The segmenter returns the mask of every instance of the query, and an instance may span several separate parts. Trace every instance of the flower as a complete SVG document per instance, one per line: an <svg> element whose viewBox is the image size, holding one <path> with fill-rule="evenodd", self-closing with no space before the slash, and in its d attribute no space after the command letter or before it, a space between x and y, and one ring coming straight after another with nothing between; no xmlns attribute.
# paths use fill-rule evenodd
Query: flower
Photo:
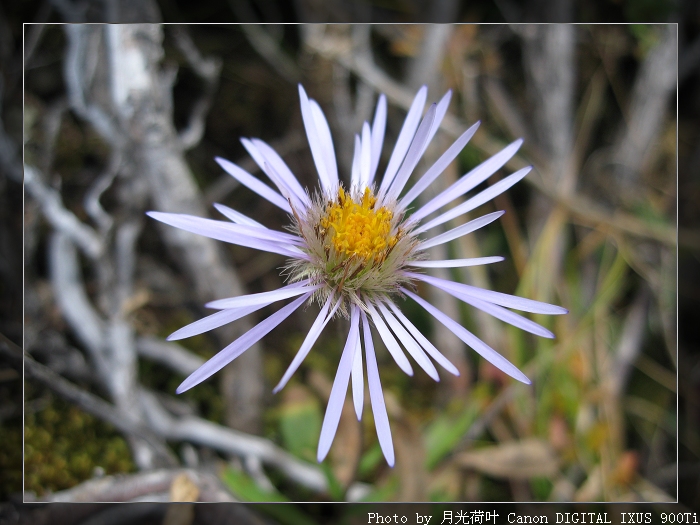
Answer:
<svg viewBox="0 0 700 525"><path fill-rule="evenodd" d="M235 340L190 375L177 389L178 394L202 382L242 354L305 303L316 300L322 307L292 362L273 391L280 391L300 365L328 323L336 314L350 319L350 328L334 381L322 426L317 455L319 462L326 457L337 429L350 378L357 419L361 419L364 390L362 346L364 353L370 401L380 446L389 465L394 465L394 451L370 326L372 324L399 367L410 376L414 371L401 346L432 379L440 381L430 357L454 376L460 373L404 315L394 301L398 296L410 297L475 351L505 373L527 384L531 382L519 369L477 337L412 291L415 282L426 282L495 317L538 336L554 338L549 330L507 308L541 314L566 314L563 308L418 273L423 268L450 268L501 262L502 256L451 260L428 260L425 250L472 232L498 219L504 212L493 212L425 240L422 235L435 227L477 208L521 180L532 167L522 169L424 223L426 218L467 193L505 165L522 144L521 138L473 169L409 215L409 206L457 156L479 127L478 122L463 133L402 197L402 191L444 116L451 97L450 91L421 118L427 95L426 86L417 91L380 184L375 180L384 138L387 105L384 95L380 96L372 126L365 122L360 136L356 134L350 184L346 187L340 180L330 130L320 106L299 87L304 125L321 186L313 195L304 189L279 155L261 139L242 139L243 145L276 187L277 191L225 159L216 158L221 167L241 183L287 212L291 220L290 232L275 231L226 206L214 205L231 223L178 214L149 212L150 217L173 226L211 238L287 256L288 284L278 290L218 300L206 304L218 312L177 330L167 339L176 340L203 333L243 317L277 301L295 299Z"/></svg>

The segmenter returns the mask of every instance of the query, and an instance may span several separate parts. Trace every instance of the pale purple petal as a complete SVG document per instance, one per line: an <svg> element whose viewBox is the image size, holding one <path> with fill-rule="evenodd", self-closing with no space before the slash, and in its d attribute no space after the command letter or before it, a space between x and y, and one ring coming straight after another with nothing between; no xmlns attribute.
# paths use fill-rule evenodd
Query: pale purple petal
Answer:
<svg viewBox="0 0 700 525"><path fill-rule="evenodd" d="M475 298L466 294L462 294L452 291L451 294L457 298L505 322L523 330L545 338L555 338L554 334L550 331L537 323L498 305Z"/></svg>
<svg viewBox="0 0 700 525"><path fill-rule="evenodd" d="M463 149L475 133L480 124L480 121L473 125L460 136L424 174L399 202L397 206L397 210L403 210L429 186L447 167L458 155Z"/></svg>
<svg viewBox="0 0 700 525"><path fill-rule="evenodd" d="M166 338L169 341L179 340L206 332L232 322L264 307L267 304L262 304L239 308L222 310L198 320L179 329Z"/></svg>
<svg viewBox="0 0 700 525"><path fill-rule="evenodd" d="M266 292L252 294L222 299L212 301L206 304L205 307L216 309L224 309L237 308L263 304L270 304L277 301L287 299L305 293L314 291L321 287L321 285L308 286L309 278L278 289ZM304 284L299 286L300 282Z"/></svg>
<svg viewBox="0 0 700 525"><path fill-rule="evenodd" d="M362 354L361 343L359 335L356 342L356 347L352 370L352 387L354 407L358 421L361 420L364 400L364 383L362 359Z"/></svg>
<svg viewBox="0 0 700 525"><path fill-rule="evenodd" d="M431 268L450 268L475 266L489 264L503 261L506 258L499 256L492 256L488 257L468 258L463 259L431 260L410 261L406 264L414 267Z"/></svg>
<svg viewBox="0 0 700 525"><path fill-rule="evenodd" d="M237 211L227 206L218 203L214 203L214 207L223 215L233 222L239 224L264 228L266 227L260 223Z"/></svg>
<svg viewBox="0 0 700 525"><path fill-rule="evenodd" d="M337 163L334 150L330 128L321 108L315 100L311 99L309 100L316 129L321 143L323 156L329 178L332 186L338 187L338 174Z"/></svg>
<svg viewBox="0 0 700 525"><path fill-rule="evenodd" d="M369 323L364 312L361 312L367 367L367 375L370 399L378 438L382 451L390 467L394 467L394 452L390 427L380 380Z"/></svg>
<svg viewBox="0 0 700 525"><path fill-rule="evenodd" d="M242 354L266 335L296 310L310 297L312 293L308 293L279 310L244 334L215 355L184 380L175 392L179 394L195 386L205 380Z"/></svg>
<svg viewBox="0 0 700 525"><path fill-rule="evenodd" d="M260 239L257 235L252 233L259 231L246 226L181 214L157 212L146 212L147 215L159 221L196 234L238 245L280 254L295 258L307 259L310 257L288 241L283 243ZM242 228L246 228L244 234ZM273 230L266 230L272 233Z"/></svg>
<svg viewBox="0 0 700 525"><path fill-rule="evenodd" d="M166 223L179 228L209 236L205 233L200 233L200 231L207 232L214 232L218 231L226 233L233 236L240 235L256 238L257 239L286 244L305 244L304 240L299 236L287 233L269 229L263 226L252 226L241 224L235 224L183 214L174 214L159 212L148 212L149 216Z"/></svg>
<svg viewBox="0 0 700 525"><path fill-rule="evenodd" d="M472 189L485 180L497 171L513 157L521 145L524 140L518 139L509 145L501 151L483 162L459 179L449 187L416 211L411 218L412 221L418 221Z"/></svg>
<svg viewBox="0 0 700 525"><path fill-rule="evenodd" d="M417 93L408 112L390 159L382 181L380 187L380 191L385 192L388 188L400 166L412 141L420 120L422 112L427 96L427 87L423 85Z"/></svg>
<svg viewBox="0 0 700 525"><path fill-rule="evenodd" d="M358 188L360 187L360 180L361 144L362 144L359 135L355 134L354 150L353 157L351 172L351 187Z"/></svg>
<svg viewBox="0 0 700 525"><path fill-rule="evenodd" d="M288 187L274 167L265 160L263 171L268 174L271 180L278 181L282 195L290 201L292 207L298 210L305 210L310 205L310 201L305 194L303 200L298 196Z"/></svg>
<svg viewBox="0 0 700 525"><path fill-rule="evenodd" d="M366 121L363 125L362 134L360 166L360 190L362 190L369 185L368 184L370 176L371 164L371 134L369 125Z"/></svg>
<svg viewBox="0 0 700 525"><path fill-rule="evenodd" d="M480 288L439 278L408 272L404 272L407 277L423 281L449 292L454 291L458 293L462 293L481 300L502 306L526 312L553 315L559 315L568 313L567 309L555 305Z"/></svg>
<svg viewBox="0 0 700 525"><path fill-rule="evenodd" d="M253 191L290 214L292 213L291 207L284 197L268 186L244 170L233 163L225 159L219 157L215 157L216 162L229 174Z"/></svg>
<svg viewBox="0 0 700 525"><path fill-rule="evenodd" d="M353 364L357 338L359 337L359 307L352 305L351 310L351 321L349 334L340 361L332 387L320 434L317 456L319 462L325 458L329 450L337 430L343 407Z"/></svg>
<svg viewBox="0 0 700 525"><path fill-rule="evenodd" d="M436 369L423 350L416 342L413 338L382 303L378 303L377 306L383 316L398 339L404 346L408 352L425 372L436 381L440 380Z"/></svg>
<svg viewBox="0 0 700 525"><path fill-rule="evenodd" d="M417 131L405 158L400 168L386 193L386 200L391 201L397 200L400 194L420 159L427 145L429 138L430 129L435 118L436 105L432 104ZM383 197L381 190L378 197L379 199Z"/></svg>
<svg viewBox="0 0 700 525"><path fill-rule="evenodd" d="M387 107L385 94L381 94L379 98L371 131L371 165L370 176L367 182L368 186L373 183L381 155L386 125Z"/></svg>
<svg viewBox="0 0 700 525"><path fill-rule="evenodd" d="M466 344L496 367L513 378L527 384L531 384L531 382L518 368L489 346L448 316L432 305L415 294L407 290L402 288L402 291L417 302L432 315Z"/></svg>
<svg viewBox="0 0 700 525"><path fill-rule="evenodd" d="M438 286L442 289L459 299L503 321L526 331L545 338L554 338L554 334L550 331L542 326L522 316L495 304L477 298L472 295L466 293L462 293L449 286Z"/></svg>
<svg viewBox="0 0 700 525"><path fill-rule="evenodd" d="M305 209L310 203L308 197L298 184L296 178L292 174L291 179L298 185L292 188L289 178L282 175L277 168L289 170L277 155L280 162L275 162L263 151L257 145L264 145L263 141L249 140L242 137L241 142L251 156L263 171L278 188L284 198L292 201L293 206L299 209ZM268 145L267 149L273 151Z"/></svg>
<svg viewBox="0 0 700 525"><path fill-rule="evenodd" d="M438 216L416 230L415 233L420 233L470 211L478 207L504 192L525 177L531 169L531 167L526 167L505 178L474 196L463 203Z"/></svg>
<svg viewBox="0 0 700 525"><path fill-rule="evenodd" d="M340 304L339 300L329 315L328 313L333 296L330 296L322 308L304 340L300 348L277 385L273 390L273 393L277 393L284 387L306 357L329 321L330 320Z"/></svg>
<svg viewBox="0 0 700 525"><path fill-rule="evenodd" d="M297 197L308 206L311 203L307 193L303 188L294 174L284 161L274 149L262 140L254 138L252 142L262 154L266 160L275 170L281 177L284 182Z"/></svg>
<svg viewBox="0 0 700 525"><path fill-rule="evenodd" d="M312 155L318 172L320 182L323 189L326 193L332 193L335 189L333 186L327 169L323 151L323 146L317 130L310 102L304 89L300 83L298 84L301 106L302 116Z"/></svg>
<svg viewBox="0 0 700 525"><path fill-rule="evenodd" d="M502 211L498 211L480 217L428 240L422 242L417 246L416 250L424 250L450 241L473 232L487 225L501 217L506 212Z"/></svg>
<svg viewBox="0 0 700 525"><path fill-rule="evenodd" d="M214 207L231 221L239 225L247 227L240 229L241 233L247 233L248 236L256 238L262 237L266 237L273 242L282 242L283 244L304 245L305 241L299 236L271 229L239 212L224 205L214 203Z"/></svg>
<svg viewBox="0 0 700 525"><path fill-rule="evenodd" d="M443 96L437 105L434 119L427 138L420 153L421 158L427 147L430 142L438 130L446 112L450 102L452 94L452 90L450 88Z"/></svg>
<svg viewBox="0 0 700 525"><path fill-rule="evenodd" d="M403 324L428 354L439 364L449 372L456 376L460 375L459 370L432 344L410 321L393 302L387 300L387 302L395 315Z"/></svg>
<svg viewBox="0 0 700 525"><path fill-rule="evenodd" d="M400 346L398 344L372 303L368 300L366 303L370 314L377 330L386 347L398 365L407 375L412 376L413 372L411 365Z"/></svg>
<svg viewBox="0 0 700 525"><path fill-rule="evenodd" d="M249 139L241 138L240 140L242 144L256 163L257 163L260 168L277 187L279 191L285 199L289 199L291 196L291 191L276 173L271 173L266 164L265 158L257 148Z"/></svg>

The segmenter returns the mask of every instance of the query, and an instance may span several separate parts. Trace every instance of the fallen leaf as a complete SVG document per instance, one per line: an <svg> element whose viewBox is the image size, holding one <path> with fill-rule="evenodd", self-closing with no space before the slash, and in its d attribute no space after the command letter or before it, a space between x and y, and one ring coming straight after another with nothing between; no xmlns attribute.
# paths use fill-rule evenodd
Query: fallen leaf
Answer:
<svg viewBox="0 0 700 525"><path fill-rule="evenodd" d="M457 456L456 461L460 466L478 471L493 477L513 479L527 479L539 476L550 476L556 474L558 467L558 461L552 448L546 441L538 439L528 439L519 441L503 443L495 446L491 446L461 453Z"/></svg>
<svg viewBox="0 0 700 525"><path fill-rule="evenodd" d="M170 488L170 502L197 502L199 495L199 488L190 478L186 473L181 473L173 479Z"/></svg>

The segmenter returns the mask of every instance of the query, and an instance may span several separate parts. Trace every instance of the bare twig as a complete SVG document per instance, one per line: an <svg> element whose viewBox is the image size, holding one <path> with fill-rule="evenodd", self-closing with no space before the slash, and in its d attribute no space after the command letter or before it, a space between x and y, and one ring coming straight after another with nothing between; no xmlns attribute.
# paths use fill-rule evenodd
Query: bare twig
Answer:
<svg viewBox="0 0 700 525"><path fill-rule="evenodd" d="M109 376L109 369L102 357L102 350L105 333L105 322L94 309L85 291L80 274L76 249L74 244L67 235L58 232L53 234L49 246L49 256L51 276L51 280L57 302L69 324L73 327L78 338L87 349L101 377Z"/></svg>
<svg viewBox="0 0 700 525"><path fill-rule="evenodd" d="M289 58L281 48L280 43L275 40L262 26L255 24L241 24L240 27L251 45L263 59L267 61L278 74L288 82L292 84L297 83L301 77L300 71L294 61ZM251 11L246 1L229 0L229 4L236 15L241 19L251 20Z"/></svg>
<svg viewBox="0 0 700 525"><path fill-rule="evenodd" d="M612 158L615 168L616 182L622 194L622 198L631 201L641 198L639 191L640 186L637 182L640 172L648 162L654 151L653 146L661 132L669 95L676 85L677 26L669 25L661 31L659 44L652 49L642 64L640 72L636 78L629 110L628 124L621 131L613 149Z"/></svg>
<svg viewBox="0 0 700 525"><path fill-rule="evenodd" d="M75 215L64 207L59 192L50 188L43 182L42 177L36 168L30 165L25 165L24 172L25 186L31 196L39 203L42 212L46 218L56 230L61 232L69 238L87 255L92 259L96 259L103 253L104 247L102 240L94 230L80 221Z"/></svg>
<svg viewBox="0 0 700 525"><path fill-rule="evenodd" d="M103 193L109 189L118 174L122 164L122 158L123 152L119 149L114 149L110 157L108 166L104 173L101 174L90 187L86 193L83 204L85 210L98 226L103 236L113 227L113 219L106 213L101 204L100 199Z"/></svg>
<svg viewBox="0 0 700 525"><path fill-rule="evenodd" d="M674 227L661 224L654 224L643 222L630 214L618 211L611 213L601 206L596 204L590 199L579 195L567 198L557 194L541 183L529 181L546 195L562 206L573 215L574 219L585 225L607 228L635 236L654 240L670 246L676 246L676 231ZM681 230L679 240L682 245L696 249L700 249L700 239L696 233L691 231Z"/></svg>
<svg viewBox="0 0 700 525"><path fill-rule="evenodd" d="M197 501L206 502L233 502L237 500L226 490L221 482L214 474L190 469L161 469L147 472L133 474L109 476L98 479L90 480L70 489L52 494L46 497L43 501L58 502L123 502L170 501L169 492L176 479L184 474L199 490Z"/></svg>
<svg viewBox="0 0 700 525"><path fill-rule="evenodd" d="M624 323L615 357L615 363L606 367L607 371L606 377L611 395L617 398L622 395L635 362L642 349L643 337L646 325L649 300L649 290L643 286L635 299Z"/></svg>
<svg viewBox="0 0 700 525"><path fill-rule="evenodd" d="M99 53L102 47L99 26L90 27L75 25L66 25L65 29L68 37L68 46L64 63L64 76L67 86L69 101L73 110L83 118L91 123L102 137L106 139L109 144L120 146L124 139L123 135L119 131L110 115L97 105L89 102L84 88L92 86L94 71L97 66ZM55 0L54 1L67 3L69 0Z"/></svg>
<svg viewBox="0 0 700 525"><path fill-rule="evenodd" d="M162 339L153 337L141 337L136 340L136 346L137 350L140 355L156 362L160 363L185 376L189 375L206 361L202 358L188 351L176 343L163 341Z"/></svg>
<svg viewBox="0 0 700 525"><path fill-rule="evenodd" d="M507 129L509 134L514 137L520 137L524 138L526 142L529 142L530 131L525 122L511 95L506 90L501 80L495 77L486 77L484 81L486 85L484 91L491 108L493 108L493 113L498 116L503 123L504 128Z"/></svg>
<svg viewBox="0 0 700 525"><path fill-rule="evenodd" d="M217 88L222 65L220 59L202 57L187 31L181 26L173 26L172 30L176 44L196 74L204 81L205 85L201 96L194 105L189 118L187 127L179 133L180 144L185 151L199 144L204 133L206 116L210 108Z"/></svg>
<svg viewBox="0 0 700 525"><path fill-rule="evenodd" d="M95 383L95 371L88 363L83 353L69 343L63 333L54 330L46 329L38 331L34 323L26 322L24 345L26 351L43 363L56 373L68 379L83 382Z"/></svg>
<svg viewBox="0 0 700 525"><path fill-rule="evenodd" d="M448 24L430 24L423 26L425 32L422 45L419 53L411 62L406 82L408 86L415 89L424 84L434 84L439 77L436 73L440 70L445 55L447 42L452 32L452 26ZM433 2L433 8L443 4L453 4L452 0ZM448 10L452 7L446 6Z"/></svg>

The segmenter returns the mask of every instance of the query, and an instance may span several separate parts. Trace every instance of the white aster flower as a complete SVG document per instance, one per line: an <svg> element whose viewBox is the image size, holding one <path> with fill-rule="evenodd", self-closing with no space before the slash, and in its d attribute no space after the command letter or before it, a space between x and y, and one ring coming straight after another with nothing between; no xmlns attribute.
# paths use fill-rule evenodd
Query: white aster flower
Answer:
<svg viewBox="0 0 700 525"><path fill-rule="evenodd" d="M412 291L415 281L426 282L499 319L536 335L552 338L552 332L507 308L539 314L566 314L565 308L425 275L419 269L473 266L501 261L502 256L451 260L427 260L426 249L464 236L496 220L503 212L490 213L431 238L431 229L478 207L520 181L532 168L524 168L426 222L426 218L466 194L506 164L522 144L520 138L461 177L448 188L408 215L409 206L457 156L478 128L478 123L466 130L403 196L403 190L444 116L451 97L450 91L421 118L428 90L425 86L418 91L407 115L381 182L375 179L383 143L386 120L386 98L380 95L373 124L365 122L360 135L356 135L350 185L340 182L330 129L319 105L299 86L303 120L321 186L311 197L278 154L269 145L258 139L242 139L243 145L277 189L273 189L228 160L216 158L222 168L241 183L287 212L291 221L290 233L273 230L226 206L214 205L231 223L178 214L149 212L150 216L169 225L227 242L283 255L289 259L285 270L289 284L277 290L218 300L206 305L219 311L178 330L167 339L176 340L193 336L229 323L277 301L294 299L209 359L177 388L178 394L196 386L239 356L304 304L316 300L322 306L301 347L273 392L281 390L303 361L329 321L338 314L350 319L350 328L331 391L319 441L317 457L321 462L328 453L337 429L350 378L356 415L361 419L364 393L363 347L371 405L380 446L389 465L394 465L394 452L371 330L372 324L399 367L410 376L414 372L403 348L434 381L440 379L431 358L453 375L460 373L404 315L394 300L405 295L415 301L475 351L505 373L529 385L529 379L509 361L477 337Z"/></svg>

